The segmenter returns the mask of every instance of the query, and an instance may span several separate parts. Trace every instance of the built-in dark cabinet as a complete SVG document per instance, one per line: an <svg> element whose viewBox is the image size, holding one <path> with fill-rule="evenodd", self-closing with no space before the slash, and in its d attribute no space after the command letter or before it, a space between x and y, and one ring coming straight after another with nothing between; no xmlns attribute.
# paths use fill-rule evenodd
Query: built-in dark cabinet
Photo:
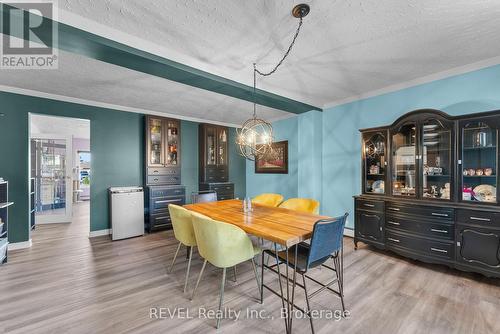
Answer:
<svg viewBox="0 0 500 334"><path fill-rule="evenodd" d="M224 126L209 124L199 124L199 191L216 191L218 200L234 199L234 184L229 182L229 163L228 159L229 137L229 129Z"/></svg>
<svg viewBox="0 0 500 334"><path fill-rule="evenodd" d="M354 240L356 248L359 241L421 261L443 264L462 270L478 272L488 276L500 277L500 207L497 200L498 190L498 176L500 111L452 117L440 111L427 109L411 112L401 117L390 126L361 130L362 146L362 194L355 197L355 227Z"/></svg>
<svg viewBox="0 0 500 334"><path fill-rule="evenodd" d="M199 173L200 183L228 182L228 129L227 127L210 124L199 124L199 162L200 166Z"/></svg>
<svg viewBox="0 0 500 334"><path fill-rule="evenodd" d="M173 119L147 115L145 118L145 183L147 187L145 194L146 198L144 203L147 203L145 226L147 231L152 232L171 228L171 222L168 207L169 204L176 204L181 205L185 204L185 187L181 185L181 132L180 121Z"/></svg>
<svg viewBox="0 0 500 334"><path fill-rule="evenodd" d="M8 259L8 242L9 244L8 235L8 226L9 228L8 211L9 207L15 203L9 201L9 196L8 198L9 189L7 181L0 177L0 265L7 263Z"/></svg>
<svg viewBox="0 0 500 334"><path fill-rule="evenodd" d="M146 162L145 171L146 175L145 179L147 185L174 184L180 184L181 180L181 160L180 121L172 119L147 115L145 123L146 127L145 131L146 135Z"/></svg>

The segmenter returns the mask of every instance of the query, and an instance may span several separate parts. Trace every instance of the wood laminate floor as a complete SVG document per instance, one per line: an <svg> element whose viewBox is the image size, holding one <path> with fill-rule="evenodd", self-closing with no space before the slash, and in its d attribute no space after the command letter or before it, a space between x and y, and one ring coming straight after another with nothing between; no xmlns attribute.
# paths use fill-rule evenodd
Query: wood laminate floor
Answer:
<svg viewBox="0 0 500 334"><path fill-rule="evenodd" d="M31 249L10 252L9 264L0 268L0 331L6 333L214 333L215 321L198 316L199 308L216 309L221 271L208 266L194 302L181 292L186 266L185 258L181 257L170 275L167 271L177 244L171 231L152 234L137 238L113 242L107 237L88 239L88 205L77 205L77 218L72 224L63 224L39 226L33 234L33 245ZM361 245L359 250L354 251L351 238L345 238L345 291L347 307L351 314L351 318L338 321L323 319L314 321L317 333L487 333L500 333L500 281L473 274L464 273L439 266L423 264ZM256 303L258 294L250 262L239 266L237 284L228 279L226 286L225 307L242 313L238 321L224 320L219 333L284 333L284 324L280 317L280 300L266 291L264 305ZM339 299L330 294L324 293L313 298L312 307L316 309L336 310L340 308ZM309 333L310 329L308 319L295 319L294 333ZM192 269L191 290L201 266L200 258L196 254ZM151 307L163 307L166 319L150 319ZM270 318L257 320L246 318L246 309L259 311ZM175 316L170 320L167 308L173 313L176 307L182 312L188 309L191 319ZM330 278L328 270L317 270L314 275L324 279ZM275 278L266 272L266 282L276 285ZM295 300L304 305L303 293L298 293Z"/></svg>

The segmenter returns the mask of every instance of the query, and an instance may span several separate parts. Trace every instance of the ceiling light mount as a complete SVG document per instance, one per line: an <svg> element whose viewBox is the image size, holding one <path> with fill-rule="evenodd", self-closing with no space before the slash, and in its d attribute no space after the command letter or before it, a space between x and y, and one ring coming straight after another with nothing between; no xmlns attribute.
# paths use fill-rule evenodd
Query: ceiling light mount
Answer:
<svg viewBox="0 0 500 334"><path fill-rule="evenodd" d="M299 34L303 22L303 18L309 13L310 7L306 4L299 4L294 7L292 11L292 15L300 20L293 38L286 52L273 69L266 72L261 71L256 67L256 63L253 64L253 92L254 98L252 118L245 122L240 129L237 129L236 143L239 148L240 154L247 159L252 161L265 155L273 154L273 129L271 123L257 117L256 110L257 101L256 100L256 78L257 74L266 77L271 75L277 71L289 54L293 47Z"/></svg>
<svg viewBox="0 0 500 334"><path fill-rule="evenodd" d="M309 5L305 4L297 4L292 10L292 15L297 18L303 18L308 15L309 11L310 13L310 9Z"/></svg>

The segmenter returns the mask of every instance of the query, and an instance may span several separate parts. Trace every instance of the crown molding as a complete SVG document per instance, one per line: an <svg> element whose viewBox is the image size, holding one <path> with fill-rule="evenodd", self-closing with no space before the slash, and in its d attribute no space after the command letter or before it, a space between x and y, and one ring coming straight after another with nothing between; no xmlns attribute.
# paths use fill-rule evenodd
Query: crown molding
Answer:
<svg viewBox="0 0 500 334"><path fill-rule="evenodd" d="M91 100L72 97L33 90L3 85L0 85L0 91L10 93L30 96L66 102L90 106L115 110L129 112L173 118L183 120L201 123L208 123L225 126L237 128L241 127L241 125L230 123L198 118L192 117L188 117L180 115L139 108L130 107Z"/></svg>
<svg viewBox="0 0 500 334"><path fill-rule="evenodd" d="M384 87L384 88L374 90L364 93L346 98L333 101L324 105L323 110L345 104L381 95L428 83L471 72L500 64L500 56L498 56L477 62L454 68L418 78L404 82Z"/></svg>

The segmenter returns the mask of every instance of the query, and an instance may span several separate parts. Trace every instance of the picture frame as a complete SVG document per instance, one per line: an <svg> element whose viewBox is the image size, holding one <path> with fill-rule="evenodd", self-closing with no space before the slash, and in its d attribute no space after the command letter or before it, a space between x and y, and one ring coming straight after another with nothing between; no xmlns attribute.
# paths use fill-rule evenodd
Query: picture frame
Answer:
<svg viewBox="0 0 500 334"><path fill-rule="evenodd" d="M284 141L276 142L272 144L272 151L268 153L261 157L257 157L255 160L255 173L288 174L288 141Z"/></svg>

